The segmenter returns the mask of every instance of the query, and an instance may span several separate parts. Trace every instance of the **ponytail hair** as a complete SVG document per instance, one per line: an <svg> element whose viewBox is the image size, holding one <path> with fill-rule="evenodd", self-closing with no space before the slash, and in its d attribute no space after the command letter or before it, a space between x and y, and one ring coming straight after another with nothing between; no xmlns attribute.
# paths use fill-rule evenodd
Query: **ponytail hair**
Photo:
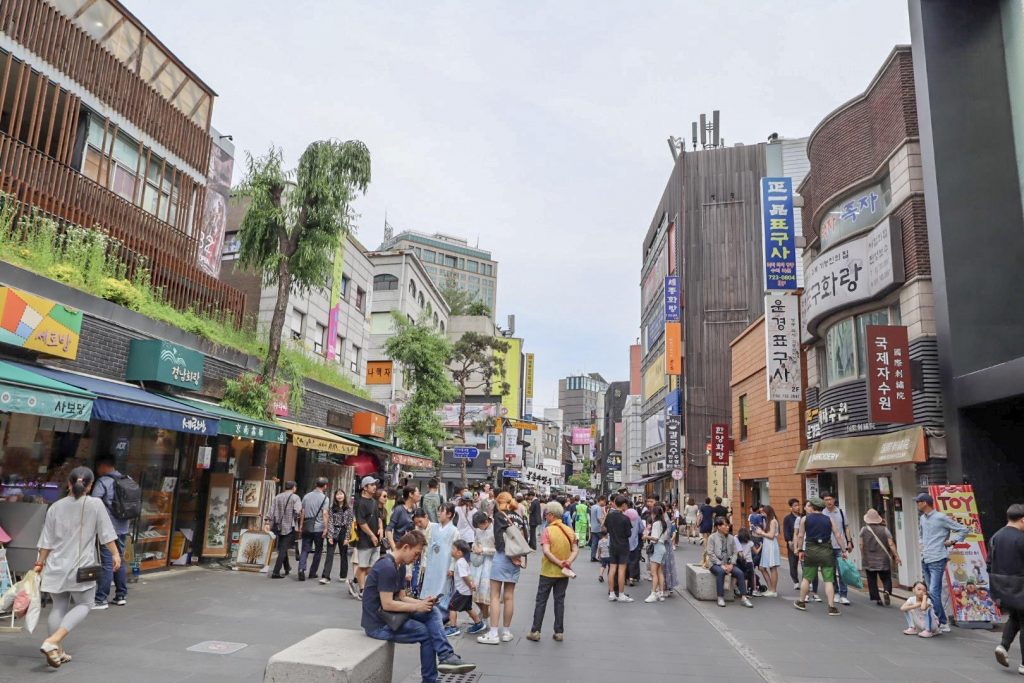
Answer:
<svg viewBox="0 0 1024 683"><path fill-rule="evenodd" d="M68 474L68 483L71 489L71 492L75 499L81 498L92 484L94 480L94 474L88 467L76 467Z"/></svg>

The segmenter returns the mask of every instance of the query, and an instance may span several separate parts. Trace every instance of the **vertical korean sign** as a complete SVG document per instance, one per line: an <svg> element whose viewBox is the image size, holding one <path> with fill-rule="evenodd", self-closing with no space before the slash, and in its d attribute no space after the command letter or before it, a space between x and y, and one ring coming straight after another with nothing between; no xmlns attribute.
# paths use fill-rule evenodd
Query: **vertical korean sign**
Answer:
<svg viewBox="0 0 1024 683"><path fill-rule="evenodd" d="M987 553L975 496L971 485L934 485L928 490L935 502L935 510L972 529L963 541L950 547L948 563L945 571L954 615L958 624L966 622L993 622L997 620L997 612L991 595L987 564Z"/></svg>
<svg viewBox="0 0 1024 683"><path fill-rule="evenodd" d="M326 348L328 360L336 360L343 351L337 348L339 317L340 319L340 303L342 296L348 294L341 291L344 260L344 248L345 240L342 240L337 249L332 266L332 274L331 291Z"/></svg>
<svg viewBox="0 0 1024 683"><path fill-rule="evenodd" d="M793 190L791 177L781 178L762 178L761 194L763 219L763 249L765 270L764 291L792 291L797 289L797 267L795 241L795 217L793 211Z"/></svg>
<svg viewBox="0 0 1024 683"><path fill-rule="evenodd" d="M525 354L525 404L525 414L532 417L533 411L534 381L535 361L535 356L532 352Z"/></svg>
<svg viewBox="0 0 1024 683"><path fill-rule="evenodd" d="M711 464L714 466L727 466L729 463L729 425L724 423L714 423L712 427L711 452Z"/></svg>
<svg viewBox="0 0 1024 683"><path fill-rule="evenodd" d="M669 469L681 469L681 452L682 448L681 429L681 417L671 415L666 417L666 467Z"/></svg>
<svg viewBox="0 0 1024 683"><path fill-rule="evenodd" d="M914 422L912 388L907 327L901 326L891 326L869 325L866 329L868 389L871 421L878 423L899 423L910 424Z"/></svg>
<svg viewBox="0 0 1024 683"><path fill-rule="evenodd" d="M801 401L801 367L799 313L799 299L796 293L780 292L768 294L765 299L765 335L767 392L769 401Z"/></svg>

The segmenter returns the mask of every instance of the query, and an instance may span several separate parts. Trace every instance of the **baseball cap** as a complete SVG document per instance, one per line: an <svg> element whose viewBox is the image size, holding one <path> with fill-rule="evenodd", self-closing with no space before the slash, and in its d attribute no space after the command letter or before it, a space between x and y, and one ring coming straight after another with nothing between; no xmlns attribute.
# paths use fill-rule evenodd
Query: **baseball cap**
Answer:
<svg viewBox="0 0 1024 683"><path fill-rule="evenodd" d="M808 502L815 508L819 510L824 509L825 505L824 501L819 497L816 496L809 498Z"/></svg>
<svg viewBox="0 0 1024 683"><path fill-rule="evenodd" d="M932 496L926 493L921 493L914 497L914 502L923 502L929 505L934 505L934 500Z"/></svg>
<svg viewBox="0 0 1024 683"><path fill-rule="evenodd" d="M378 480L374 477L370 476L365 476L360 483L360 488L365 488L368 486L377 484Z"/></svg>

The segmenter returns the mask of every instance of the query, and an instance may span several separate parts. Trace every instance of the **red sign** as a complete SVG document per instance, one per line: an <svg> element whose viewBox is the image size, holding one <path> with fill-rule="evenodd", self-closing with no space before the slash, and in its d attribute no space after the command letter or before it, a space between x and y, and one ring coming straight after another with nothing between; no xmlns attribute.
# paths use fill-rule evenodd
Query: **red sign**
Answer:
<svg viewBox="0 0 1024 683"><path fill-rule="evenodd" d="M278 384L271 389L271 409L274 415L280 417L289 417L289 395L290 391L288 385Z"/></svg>
<svg viewBox="0 0 1024 683"><path fill-rule="evenodd" d="M727 466L729 463L729 425L724 423L716 423L712 425L711 452L711 464L714 466Z"/></svg>
<svg viewBox="0 0 1024 683"><path fill-rule="evenodd" d="M883 326L869 325L866 329L868 391L870 406L870 421L878 423L914 423L912 388L907 328L903 326Z"/></svg>

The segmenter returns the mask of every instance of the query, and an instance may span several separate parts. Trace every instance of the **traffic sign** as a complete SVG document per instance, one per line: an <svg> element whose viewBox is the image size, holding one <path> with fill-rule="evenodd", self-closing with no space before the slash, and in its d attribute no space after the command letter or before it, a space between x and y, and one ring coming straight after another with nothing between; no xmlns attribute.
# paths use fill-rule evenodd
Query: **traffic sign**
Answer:
<svg viewBox="0 0 1024 683"><path fill-rule="evenodd" d="M479 454L478 448L466 446L453 447L453 457L463 459L476 459Z"/></svg>
<svg viewBox="0 0 1024 683"><path fill-rule="evenodd" d="M521 475L520 470L506 470L508 469L502 471L502 477L506 479L519 479Z"/></svg>
<svg viewBox="0 0 1024 683"><path fill-rule="evenodd" d="M672 478L677 481L682 480L684 475L683 470L679 469L674 469L671 474Z"/></svg>

